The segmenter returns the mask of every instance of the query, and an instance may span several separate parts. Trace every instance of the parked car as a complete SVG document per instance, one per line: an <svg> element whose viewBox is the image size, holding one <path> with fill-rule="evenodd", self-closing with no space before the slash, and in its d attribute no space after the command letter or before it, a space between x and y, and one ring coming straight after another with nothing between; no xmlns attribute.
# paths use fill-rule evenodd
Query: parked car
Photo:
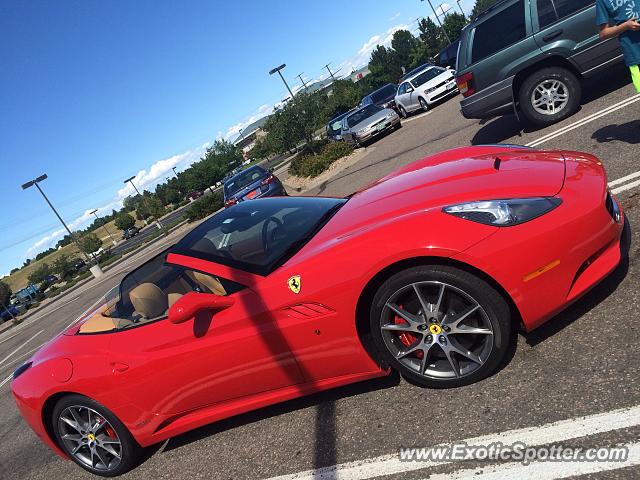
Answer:
<svg viewBox="0 0 640 480"><path fill-rule="evenodd" d="M194 192L190 192L187 196L187 198L189 201L193 201L199 198L203 195L203 192L199 191L192 191Z"/></svg>
<svg viewBox="0 0 640 480"><path fill-rule="evenodd" d="M127 240L132 238L136 236L139 232L140 230L138 227L134 226L124 231L122 236L123 240Z"/></svg>
<svg viewBox="0 0 640 480"><path fill-rule="evenodd" d="M341 133L342 125L342 119L351 112L346 112L342 114L335 117L328 122L326 126L326 130L327 138L331 141L341 141L342 139Z"/></svg>
<svg viewBox="0 0 640 480"><path fill-rule="evenodd" d="M592 0L576 0L557 2L550 0L504 0L485 11L462 30L457 65L457 83L464 98L461 103L462 114L467 118L485 119L515 111L531 123L541 126L552 124L572 115L580 106L583 80L621 60L622 55L617 38L600 40L595 21L595 6Z"/></svg>
<svg viewBox="0 0 640 480"><path fill-rule="evenodd" d="M400 78L400 82L398 83L401 83L406 80L406 79L414 76L426 69L434 65L430 63L426 63L424 64L419 66L407 72Z"/></svg>
<svg viewBox="0 0 640 480"><path fill-rule="evenodd" d="M241 171L224 182L224 206L228 207L237 203L247 200L266 197L281 196L286 196L287 194L282 184L278 178L269 171L257 165L255 165L245 170Z"/></svg>
<svg viewBox="0 0 640 480"><path fill-rule="evenodd" d="M453 94L457 94L458 90L455 79L455 72L452 70L435 66L431 66L414 76L409 78L399 86L395 100L399 113L404 119L410 113L420 109L427 111L429 106L444 98Z"/></svg>
<svg viewBox="0 0 640 480"><path fill-rule="evenodd" d="M387 84L365 96L360 102L359 107L373 104L385 108L396 109L394 99L398 86L394 84Z"/></svg>
<svg viewBox="0 0 640 480"><path fill-rule="evenodd" d="M80 259L78 259L74 264L74 268L77 272L78 271L85 269L86 265L86 263L84 260Z"/></svg>
<svg viewBox="0 0 640 480"><path fill-rule="evenodd" d="M10 320L18 316L20 312L19 311L16 307L12 306L10 306L6 309L1 306L0 307L0 323Z"/></svg>
<svg viewBox="0 0 640 480"><path fill-rule="evenodd" d="M384 108L371 104L350 112L342 121L342 126L341 133L343 140L352 144L356 147L363 146L368 142L388 131L393 129L397 129L401 127L400 116L392 109Z"/></svg>
<svg viewBox="0 0 640 480"><path fill-rule="evenodd" d="M39 439L58 454L94 474L115 478L135 466L142 449L215 421L346 384L398 374L423 387L454 388L483 380L504 366L513 354L518 329L530 332L573 303L608 276L621 261L622 233L631 234L617 200L608 192L604 164L591 154L564 151L546 152L520 147L496 145L467 147L444 152L410 163L347 198L284 197L245 202L210 217L165 251L129 272L101 303L47 343L14 371L11 389L19 411ZM518 363L522 383L539 374L541 350L534 356L523 356ZM493 398L506 394L494 381L472 391L488 390ZM29 459L40 462L46 454L32 446ZM407 400L390 392L381 401L401 403ZM446 402L439 402L443 414L457 415ZM171 461L192 461L176 453ZM348 477L331 473L323 478Z"/></svg>
<svg viewBox="0 0 640 480"><path fill-rule="evenodd" d="M440 51L436 58L436 65L445 68L456 69L457 53L460 42L459 38Z"/></svg>
<svg viewBox="0 0 640 480"><path fill-rule="evenodd" d="M57 282L58 282L59 278L55 275L54 274L50 274L45 277L40 287L41 290L45 290L47 287Z"/></svg>

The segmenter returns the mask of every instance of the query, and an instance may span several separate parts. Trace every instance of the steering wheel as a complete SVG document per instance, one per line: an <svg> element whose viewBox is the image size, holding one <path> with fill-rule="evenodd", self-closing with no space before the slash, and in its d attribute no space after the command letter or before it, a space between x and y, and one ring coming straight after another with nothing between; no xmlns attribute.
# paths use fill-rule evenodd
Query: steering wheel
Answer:
<svg viewBox="0 0 640 480"><path fill-rule="evenodd" d="M283 225L281 220L275 217L271 216L264 221L262 228L262 241L264 248L265 254L268 254L269 248L269 240L268 227L270 222L274 223L279 227Z"/></svg>

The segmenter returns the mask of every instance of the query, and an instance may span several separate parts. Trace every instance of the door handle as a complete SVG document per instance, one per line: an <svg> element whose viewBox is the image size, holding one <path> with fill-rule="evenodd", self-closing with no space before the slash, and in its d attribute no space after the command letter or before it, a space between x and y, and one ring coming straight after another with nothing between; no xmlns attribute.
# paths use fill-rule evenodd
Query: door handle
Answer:
<svg viewBox="0 0 640 480"><path fill-rule="evenodd" d="M563 29L559 29L549 33L544 36L543 37L543 41L548 42L554 39L559 36L563 33Z"/></svg>
<svg viewBox="0 0 640 480"><path fill-rule="evenodd" d="M112 371L113 373L117 373L117 372L121 373L125 371L129 368L129 365L119 362L111 362Z"/></svg>

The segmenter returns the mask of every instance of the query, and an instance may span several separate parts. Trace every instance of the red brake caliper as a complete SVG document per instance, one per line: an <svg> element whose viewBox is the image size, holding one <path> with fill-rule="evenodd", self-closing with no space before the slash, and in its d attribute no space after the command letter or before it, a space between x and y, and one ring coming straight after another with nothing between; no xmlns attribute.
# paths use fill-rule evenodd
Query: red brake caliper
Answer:
<svg viewBox="0 0 640 480"><path fill-rule="evenodd" d="M399 338L403 345L408 347L414 344L418 338L415 334L408 332L403 332L399 334ZM394 318L394 324L406 324L407 322L399 316L397 314ZM415 352L415 356L420 359L422 358L424 354L422 350L418 350ZM397 305L401 310L403 307L402 305Z"/></svg>

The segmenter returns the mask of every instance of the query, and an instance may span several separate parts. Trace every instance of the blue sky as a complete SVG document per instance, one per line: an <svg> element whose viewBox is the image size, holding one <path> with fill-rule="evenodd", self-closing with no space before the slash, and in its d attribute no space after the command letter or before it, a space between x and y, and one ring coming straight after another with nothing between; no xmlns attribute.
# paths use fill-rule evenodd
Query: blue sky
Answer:
<svg viewBox="0 0 640 480"><path fill-rule="evenodd" d="M327 76L321 67L329 62L344 75L367 62L371 49L389 41L395 28L417 29L416 18L428 15L428 3L417 0L351 0L347 2L277 1L131 1L97 0L26 1L10 0L0 3L0 160L3 172L0 178L0 276L56 242L63 234L61 226L35 189L22 191L19 185L46 172L49 178L41 184L66 221L77 229L91 222L86 212L99 207L99 214L120 208L122 199L132 192L121 182L134 174L139 187L152 188L176 167L180 171L199 158L207 144L219 137L235 138L239 128L270 112L273 106L287 96L280 79L267 73L273 67L286 62L285 76L292 86L299 84L296 77L301 72L307 82ZM463 7L467 12L474 2L465 0Z"/></svg>

